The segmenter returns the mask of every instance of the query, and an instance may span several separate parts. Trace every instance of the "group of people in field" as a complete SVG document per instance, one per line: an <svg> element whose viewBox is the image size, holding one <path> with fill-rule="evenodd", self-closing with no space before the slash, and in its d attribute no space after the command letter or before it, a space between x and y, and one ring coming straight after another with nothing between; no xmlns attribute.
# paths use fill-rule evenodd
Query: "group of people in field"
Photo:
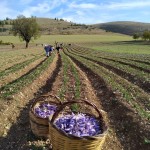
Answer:
<svg viewBox="0 0 150 150"><path fill-rule="evenodd" d="M60 44L56 43L56 47L53 46L48 44L44 44L44 48L46 55L46 57L52 56L51 55L56 48L58 55L59 53L62 48L62 44Z"/></svg>

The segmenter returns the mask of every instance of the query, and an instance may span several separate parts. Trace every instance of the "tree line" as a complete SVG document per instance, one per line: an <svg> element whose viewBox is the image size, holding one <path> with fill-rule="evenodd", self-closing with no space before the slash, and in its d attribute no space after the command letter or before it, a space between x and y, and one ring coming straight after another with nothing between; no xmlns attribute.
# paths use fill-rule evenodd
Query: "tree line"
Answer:
<svg viewBox="0 0 150 150"><path fill-rule="evenodd" d="M133 35L133 39L135 39L136 40L141 38L141 39L146 41L150 41L150 31L148 30L147 30L142 33L134 33Z"/></svg>
<svg viewBox="0 0 150 150"><path fill-rule="evenodd" d="M0 26L8 25L12 25L13 22L12 19L11 19L7 17L5 18L7 19L1 20L0 21Z"/></svg>

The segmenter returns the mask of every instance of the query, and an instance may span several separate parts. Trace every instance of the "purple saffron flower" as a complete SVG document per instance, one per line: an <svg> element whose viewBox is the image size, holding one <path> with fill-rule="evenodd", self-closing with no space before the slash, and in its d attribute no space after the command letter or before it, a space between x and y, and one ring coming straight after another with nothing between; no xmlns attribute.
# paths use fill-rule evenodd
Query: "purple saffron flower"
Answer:
<svg viewBox="0 0 150 150"><path fill-rule="evenodd" d="M73 114L73 113L70 115L64 115L59 118L56 119L55 124L55 125L63 131L69 134L71 134L75 136L81 137L86 136L93 136L101 133L100 123L96 118L89 116L85 114L77 113L79 114Z"/></svg>
<svg viewBox="0 0 150 150"><path fill-rule="evenodd" d="M47 118L51 115L54 114L55 110L56 112L56 107L58 106L54 105L51 105L46 103L42 103L34 109L34 113L40 117L43 118Z"/></svg>

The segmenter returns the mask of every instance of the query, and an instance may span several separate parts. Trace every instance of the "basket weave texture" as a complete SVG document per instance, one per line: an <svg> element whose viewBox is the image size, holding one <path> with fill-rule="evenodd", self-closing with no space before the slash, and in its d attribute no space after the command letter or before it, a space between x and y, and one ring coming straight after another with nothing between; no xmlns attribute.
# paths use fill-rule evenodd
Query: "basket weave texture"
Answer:
<svg viewBox="0 0 150 150"><path fill-rule="evenodd" d="M104 122L102 112L105 112L101 110L99 110L94 104L87 102L89 101L83 100L81 101L72 101L63 103L57 110L51 118L50 116L49 127L49 132L53 149L54 150L101 150L102 147L106 137L108 128ZM99 116L96 118L99 119L102 124L102 134L101 134L94 136L78 137L71 135L68 134L57 128L55 124L54 123L56 119L62 116L62 113L59 113L63 111L66 106L71 105L76 103L86 103L86 105L89 105L94 108L97 112Z"/></svg>
<svg viewBox="0 0 150 150"><path fill-rule="evenodd" d="M49 94L50 95L43 95L35 99L31 105L29 112L30 123L31 129L34 135L36 135L38 137L48 138L49 136L49 129L48 118L42 118L37 115L36 114L34 111L36 106L38 106L43 103L47 103L51 105L55 105L58 106L62 103L58 100L60 100L59 97Z"/></svg>

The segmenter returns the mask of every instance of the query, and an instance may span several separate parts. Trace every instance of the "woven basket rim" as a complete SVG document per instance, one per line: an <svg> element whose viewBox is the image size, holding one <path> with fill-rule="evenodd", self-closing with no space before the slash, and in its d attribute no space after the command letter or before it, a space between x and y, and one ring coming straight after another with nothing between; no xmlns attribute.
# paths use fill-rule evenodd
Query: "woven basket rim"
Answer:
<svg viewBox="0 0 150 150"><path fill-rule="evenodd" d="M50 129L52 127L55 129L61 134L69 138L75 139L78 140L91 140L98 139L106 135L108 131L108 129L106 126L107 130L106 128L105 130L102 134L98 134L94 136L86 136L80 137L69 134L68 134L65 132L57 128L56 125L50 123L51 127L49 125Z"/></svg>
<svg viewBox="0 0 150 150"><path fill-rule="evenodd" d="M42 101L37 101L33 106L32 104L29 111L36 117L40 119L47 120L49 119L49 117L45 118L42 118L35 113L34 112L34 108L37 103L42 103L46 102L55 104L58 108L59 104L59 103L51 101L44 100Z"/></svg>
<svg viewBox="0 0 150 150"><path fill-rule="evenodd" d="M54 114L52 115L54 116L50 116L49 119L50 129L51 127L56 129L59 132L65 136L69 137L69 138L80 139L80 140L83 139L87 140L90 139L95 139L100 138L106 134L108 132L106 132L108 129L107 125L104 120L104 116L102 114L103 111L102 110L97 108L97 106L93 103L90 102L86 100L82 100L78 101L72 100L73 101L69 101L65 102L59 107L58 108ZM90 114L91 116L95 116L100 122L101 120L102 128L102 133L100 134L94 135L96 136L86 136L80 137L69 134L68 134L65 132L57 128L54 123L55 123L56 118L59 118L57 117L62 115L62 111L63 113L65 108L66 107L70 105L71 105L76 103L85 103L85 104L90 106L96 110L98 114L98 116L97 118L94 114ZM82 113L84 112L80 111ZM86 114L88 113L83 113L85 114ZM71 113L70 110L69 112Z"/></svg>
<svg viewBox="0 0 150 150"><path fill-rule="evenodd" d="M58 128L55 124L50 121L50 118L49 120L49 124L52 126L48 126L51 128L52 127L56 129L57 131L63 135L68 137L69 138L75 139L78 140L92 140L100 138L106 135L108 131L108 128L104 122L103 118L100 119L102 120L100 120L102 124L102 128L103 132L100 134L98 134L94 136L86 136L80 137L70 134L68 134L64 131ZM94 116L88 113L83 113L85 114L89 114L87 115ZM60 116L62 115L61 113ZM70 111L69 113L71 113ZM97 118L96 116L95 118Z"/></svg>
<svg viewBox="0 0 150 150"><path fill-rule="evenodd" d="M33 99L31 106L30 104L30 109L34 107L37 102L50 102L55 104L58 105L62 104L61 99L56 95L49 94L45 95L42 95ZM52 97L56 99L58 101L45 100L45 99L49 97Z"/></svg>

